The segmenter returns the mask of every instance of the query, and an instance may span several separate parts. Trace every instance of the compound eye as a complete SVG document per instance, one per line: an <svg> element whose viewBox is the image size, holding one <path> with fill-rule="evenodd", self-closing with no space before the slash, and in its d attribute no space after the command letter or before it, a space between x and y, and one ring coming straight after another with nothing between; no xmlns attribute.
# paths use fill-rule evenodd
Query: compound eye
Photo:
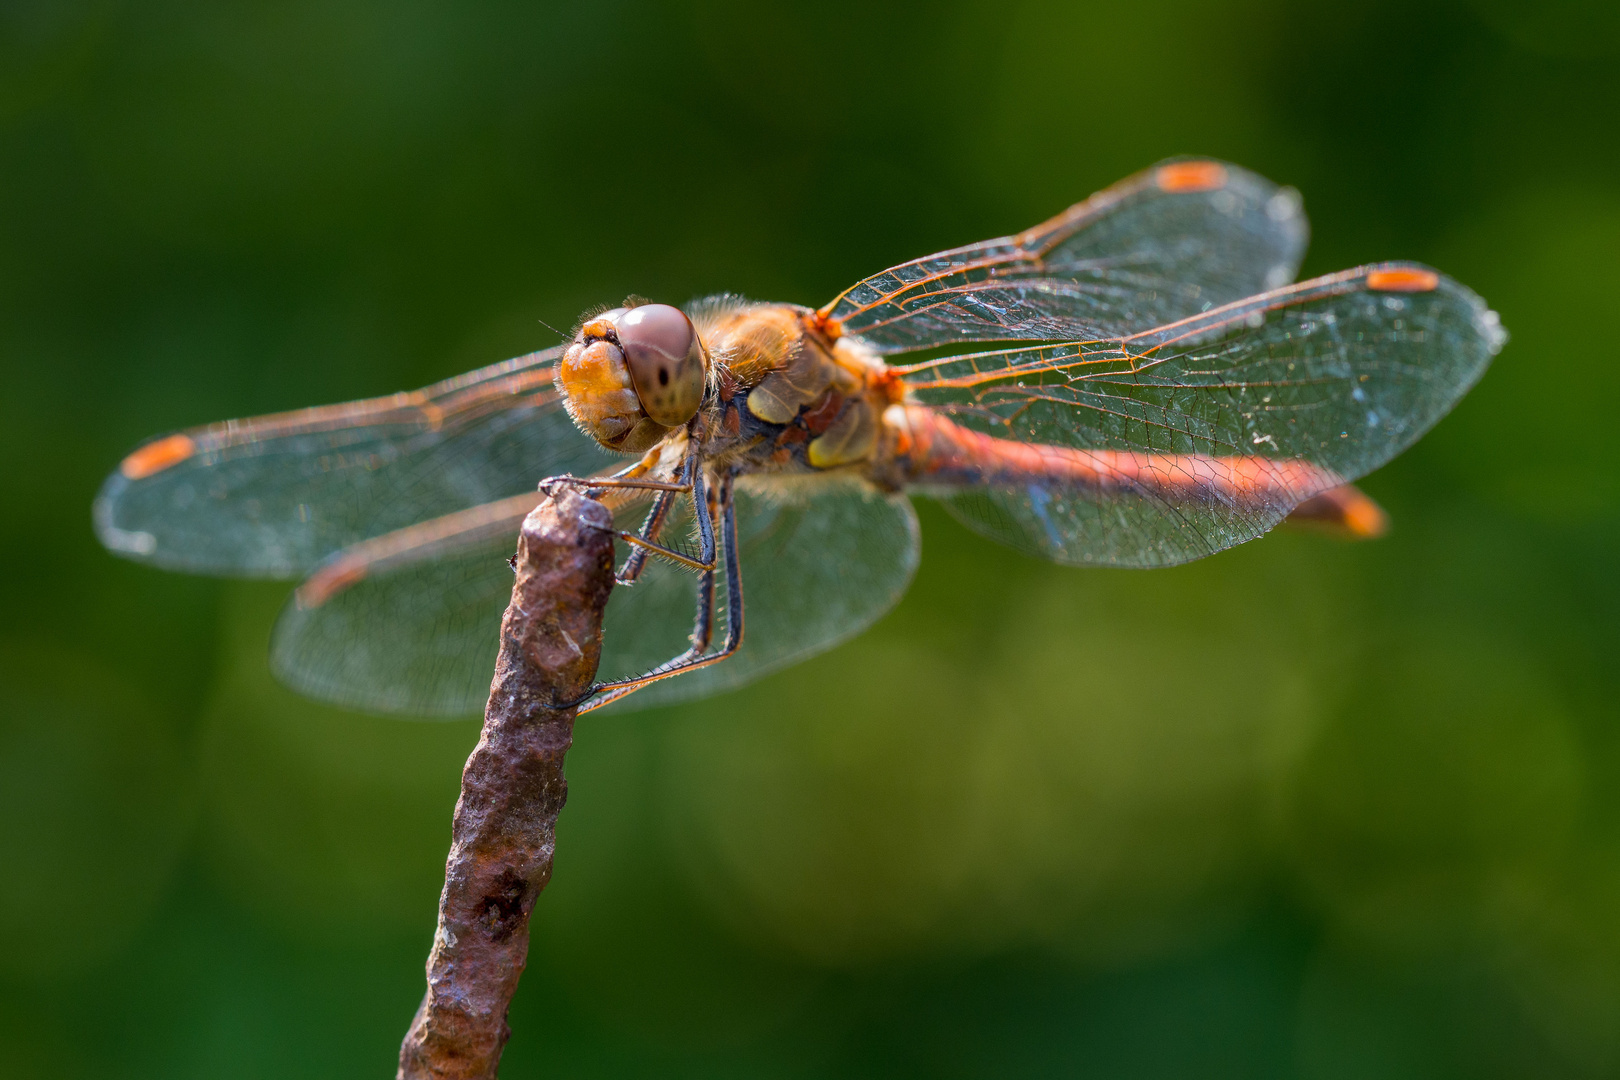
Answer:
<svg viewBox="0 0 1620 1080"><path fill-rule="evenodd" d="M702 401L706 377L703 349L692 323L680 309L664 304L645 304L628 310L617 317L617 333L637 394L647 415L659 424L672 427L686 423L695 415Z"/></svg>

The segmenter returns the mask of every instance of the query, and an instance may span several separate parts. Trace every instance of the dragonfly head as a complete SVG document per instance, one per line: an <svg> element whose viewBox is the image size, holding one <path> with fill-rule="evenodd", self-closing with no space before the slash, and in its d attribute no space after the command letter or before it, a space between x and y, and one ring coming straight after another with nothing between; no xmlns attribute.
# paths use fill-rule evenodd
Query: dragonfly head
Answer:
<svg viewBox="0 0 1620 1080"><path fill-rule="evenodd" d="M690 319L678 308L659 303L613 309L585 320L558 366L555 380L569 414L580 429L614 451L638 452L649 449L672 428L685 424L695 415L703 399L709 365L706 352Z"/></svg>

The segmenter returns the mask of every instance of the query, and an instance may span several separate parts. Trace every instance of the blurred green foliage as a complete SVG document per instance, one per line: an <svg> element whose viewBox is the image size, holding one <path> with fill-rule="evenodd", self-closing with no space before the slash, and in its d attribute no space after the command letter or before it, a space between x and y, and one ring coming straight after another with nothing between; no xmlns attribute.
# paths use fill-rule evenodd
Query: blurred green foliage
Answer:
<svg viewBox="0 0 1620 1080"><path fill-rule="evenodd" d="M7 0L0 16L0 895L0 1071L10 1078L386 1076L421 987L457 779L476 723L427 725L342 714L291 696L267 677L264 643L285 589L169 576L117 561L94 543L87 510L98 481L139 438L176 426L397 390L545 345L587 305L635 292L675 302L720 289L809 304L898 259L1018 229L1161 157L1182 152L1225 156L1303 190L1316 230L1308 274L1387 257L1432 261L1487 296L1515 338L1456 414L1366 485L1395 515L1391 538L1361 547L1283 533L1184 569L1146 573L1055 569L983 543L924 506L924 563L910 596L875 630L823 658L706 704L586 721L573 750L555 881L540 901L505 1076L965 1076L1586 1077L1620 1075L1620 573L1620 369L1611 322L1620 308L1620 20L1612 3L1423 2L833 3L260 3Z"/></svg>

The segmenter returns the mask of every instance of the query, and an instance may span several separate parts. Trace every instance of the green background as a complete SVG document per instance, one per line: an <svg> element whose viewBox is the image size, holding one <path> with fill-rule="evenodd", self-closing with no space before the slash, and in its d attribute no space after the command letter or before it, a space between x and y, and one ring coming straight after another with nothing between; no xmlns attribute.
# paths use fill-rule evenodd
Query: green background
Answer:
<svg viewBox="0 0 1620 1080"><path fill-rule="evenodd" d="M505 1076L1583 1077L1620 1075L1620 437L1620 5L1144 0L1108 4L662 3L6 3L0 10L0 1072L7 1077L383 1077L420 995L458 777L477 723L419 724L338 713L285 693L266 674L265 641L286 587L171 576L113 559L92 538L88 505L100 480L141 437L179 426L408 388L541 346L587 306L635 292L675 303L716 290L814 304L891 262L1022 228L1162 156L1213 153L1302 189L1316 231L1305 274L1391 257L1435 263L1488 298L1514 336L1481 385L1426 440L1366 482L1396 522L1387 540L1362 546L1282 533L1183 569L1135 573L1051 568L981 541L926 505L922 570L904 603L863 638L746 690L688 707L590 718L579 727L553 882L538 904Z"/></svg>

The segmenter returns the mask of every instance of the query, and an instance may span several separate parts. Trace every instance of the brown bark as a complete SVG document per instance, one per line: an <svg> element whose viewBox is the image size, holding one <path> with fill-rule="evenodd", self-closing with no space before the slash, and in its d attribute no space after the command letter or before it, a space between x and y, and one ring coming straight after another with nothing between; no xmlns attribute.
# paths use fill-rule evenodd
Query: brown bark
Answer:
<svg viewBox="0 0 1620 1080"><path fill-rule="evenodd" d="M500 649L481 738L464 768L435 939L427 964L428 990L401 1048L399 1080L494 1078L508 1035L507 1010L527 958L529 912L551 876L556 820L567 796L562 762L571 743L574 709L551 709L550 704L578 699L594 678L599 658L602 614L613 584L613 538L607 509L569 487L561 487L525 519L519 541L513 597L502 621Z"/></svg>

